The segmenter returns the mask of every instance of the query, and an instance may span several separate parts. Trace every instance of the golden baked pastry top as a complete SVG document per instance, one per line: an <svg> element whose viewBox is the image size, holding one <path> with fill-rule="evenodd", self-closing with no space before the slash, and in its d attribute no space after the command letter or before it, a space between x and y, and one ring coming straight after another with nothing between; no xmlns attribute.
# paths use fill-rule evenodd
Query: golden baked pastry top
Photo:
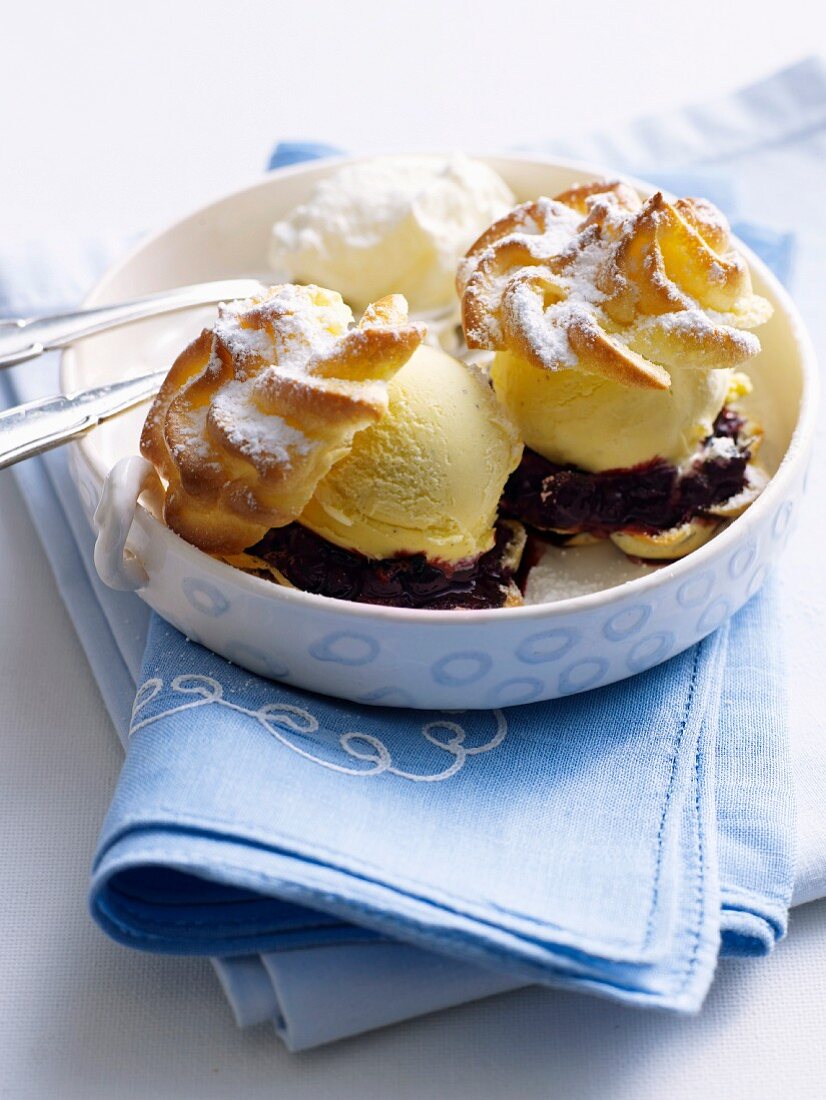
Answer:
<svg viewBox="0 0 826 1100"><path fill-rule="evenodd" d="M300 515L321 478L348 452L356 432L381 418L387 407L387 382L407 361L423 339L424 329L408 320L407 302L401 295L390 295L368 307L358 325L339 294L315 286L273 286L261 297L219 306L218 319L178 356L152 406L142 433L141 452L152 462L165 485L164 518L168 526L203 551L223 556L237 554L258 541L268 529L288 524Z"/></svg>
<svg viewBox="0 0 826 1100"><path fill-rule="evenodd" d="M492 225L472 246L459 268L456 285L462 301L463 325L468 347L510 351L548 370L580 369L637 388L668 389L671 369L682 367L720 368L736 366L760 351L759 341L747 331L769 318L772 306L753 292L746 260L733 249L725 217L706 200L686 198L670 203L659 191L643 203L629 186L613 180L574 187L555 197L526 202Z"/></svg>

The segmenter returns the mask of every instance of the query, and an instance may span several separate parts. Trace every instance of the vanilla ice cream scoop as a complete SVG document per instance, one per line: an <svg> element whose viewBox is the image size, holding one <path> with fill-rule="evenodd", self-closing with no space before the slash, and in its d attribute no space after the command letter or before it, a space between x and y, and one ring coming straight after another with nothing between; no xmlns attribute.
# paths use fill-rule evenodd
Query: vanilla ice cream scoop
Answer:
<svg viewBox="0 0 826 1100"><path fill-rule="evenodd" d="M734 373L731 369L672 368L670 390L633 389L601 376L574 370L547 371L510 352L498 352L490 369L496 392L515 420L527 446L555 464L572 464L590 472L633 467L659 456L679 467L711 433L713 422L725 403Z"/></svg>
<svg viewBox="0 0 826 1100"><path fill-rule="evenodd" d="M347 165L320 182L309 199L273 226L269 260L274 270L289 281L316 283L336 288L353 308L359 310L386 293L403 293L413 312L441 312L457 305L454 283L457 264L467 248L486 227L513 205L514 197L506 184L492 169L459 153L449 157L419 156L382 157Z"/></svg>
<svg viewBox="0 0 826 1100"><path fill-rule="evenodd" d="M388 409L379 421L356 435L350 452L319 483L299 522L330 542L380 560L401 553L422 553L432 560L451 563L475 558L493 546L497 507L506 480L520 460L522 449L515 428L482 374L442 351L422 345L388 384Z"/></svg>

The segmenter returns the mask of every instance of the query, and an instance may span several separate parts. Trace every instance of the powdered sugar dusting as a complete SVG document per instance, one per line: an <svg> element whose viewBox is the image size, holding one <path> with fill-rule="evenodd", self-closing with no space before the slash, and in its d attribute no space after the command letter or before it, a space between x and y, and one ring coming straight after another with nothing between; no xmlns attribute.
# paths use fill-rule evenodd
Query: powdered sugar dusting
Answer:
<svg viewBox="0 0 826 1100"><path fill-rule="evenodd" d="M635 340L645 337L645 355L661 366L668 366L681 345L689 358L709 369L753 356L761 349L757 338L742 330L763 319L742 260L728 250L727 226L710 205L683 199L673 208L658 193L643 205L625 185L607 182L601 192L577 187L561 196L566 202L545 198L517 207L486 234L464 260L459 272L468 342L473 348L508 348L511 337L552 371L580 365L567 333L591 331L600 344L635 348ZM690 219L689 235L675 238L687 251L688 271L701 254L706 284L719 300L732 299L731 313L717 313L681 284L680 261L660 247L660 232L673 234L683 213ZM713 242L699 232L707 226Z"/></svg>
<svg viewBox="0 0 826 1100"><path fill-rule="evenodd" d="M250 385L243 381L236 380L226 384L213 398L209 418L231 447L258 467L265 469L279 465L290 467L294 455L306 455L312 448L312 443L300 430L290 425L282 417L262 411L255 403Z"/></svg>
<svg viewBox="0 0 826 1100"><path fill-rule="evenodd" d="M189 417L181 420L179 428L179 440L170 448L176 461L185 455L195 455L200 462L208 463L213 456L206 437L206 427L207 407L194 409Z"/></svg>
<svg viewBox="0 0 826 1100"><path fill-rule="evenodd" d="M627 334L627 340L632 341L639 333L652 332L684 339L692 339L711 347L724 341L739 346L743 359L755 355L760 351L760 340L752 333L734 328L726 324L724 316L694 306L655 316L639 318Z"/></svg>
<svg viewBox="0 0 826 1100"><path fill-rule="evenodd" d="M214 338L213 355L206 372L222 370L219 347L223 346L231 356L235 377L219 388L213 397L208 418L212 430L219 433L224 444L263 472L278 467L289 468L319 445L297 425L260 406L256 390L269 371L311 389L331 384L312 376L313 366L335 354L342 337L356 333L351 312L338 294L311 286L286 285L272 288L265 297L237 301L220 305L218 319L213 328ZM366 382L338 382L356 398L380 407L387 405L387 384L379 379ZM188 430L189 444L208 454L208 446L203 437L203 417Z"/></svg>
<svg viewBox="0 0 826 1100"><path fill-rule="evenodd" d="M241 365L248 359L262 359L270 362L275 356L272 336L266 329L244 326L240 310L236 307L245 306L252 309L252 301L219 305L219 320L214 325L213 330L226 346L233 358Z"/></svg>
<svg viewBox="0 0 826 1100"><path fill-rule="evenodd" d="M545 361L558 363L560 368L577 366L577 357L569 342L567 324L577 313L582 319L583 313L581 305L570 301L559 303L546 310L541 295L536 292L530 283L524 282L514 286L509 297L509 307L518 315L525 337L538 355Z"/></svg>
<svg viewBox="0 0 826 1100"><path fill-rule="evenodd" d="M317 289L285 285L272 289L264 300L248 299L219 305L219 318L213 328L214 333L227 347L242 368L249 359L282 366L306 366L312 357L328 352L354 321L351 312L338 295L325 292L310 304L306 292Z"/></svg>

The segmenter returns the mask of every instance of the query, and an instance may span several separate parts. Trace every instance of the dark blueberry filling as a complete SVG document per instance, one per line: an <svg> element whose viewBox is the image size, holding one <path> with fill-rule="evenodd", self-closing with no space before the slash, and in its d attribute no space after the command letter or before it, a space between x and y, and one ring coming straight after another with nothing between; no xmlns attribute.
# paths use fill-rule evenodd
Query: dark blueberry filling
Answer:
<svg viewBox="0 0 826 1100"><path fill-rule="evenodd" d="M431 561L422 554L401 555L376 561L357 552L337 547L296 522L282 528L273 528L248 553L266 561L299 589L339 599L389 606L441 610L494 608L503 606L512 571L503 563L513 530L506 524L497 524L494 547L474 561L453 565Z"/></svg>
<svg viewBox="0 0 826 1100"><path fill-rule="evenodd" d="M501 504L501 514L514 518L539 531L571 533L586 532L602 538L621 530L654 533L672 528L741 492L746 487L746 468L751 455L744 419L733 410L724 407L716 419L712 434L707 438L691 468L681 473L674 465L659 457L636 467L589 473L572 466L557 465L526 448L520 465L507 482ZM734 445L732 453L722 454L712 444L714 439L730 439Z"/></svg>

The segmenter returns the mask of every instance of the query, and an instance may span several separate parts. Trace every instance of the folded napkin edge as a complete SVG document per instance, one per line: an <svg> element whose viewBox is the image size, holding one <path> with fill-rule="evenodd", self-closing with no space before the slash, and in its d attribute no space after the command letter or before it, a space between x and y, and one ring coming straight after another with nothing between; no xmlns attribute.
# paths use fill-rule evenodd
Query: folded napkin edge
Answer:
<svg viewBox="0 0 826 1100"><path fill-rule="evenodd" d="M133 834L124 836L125 852L115 842L100 860L90 886L90 913L123 943L144 949L162 950L166 954L249 954L251 938L237 934L226 944L192 942L164 944L164 933L152 932L152 928L166 928L167 939L186 922L121 920L117 884L120 873L141 869L163 859L163 866L203 879L264 893L275 900L324 911L342 921L366 920L374 934L402 938L438 952L444 939L454 939L465 955L470 952L466 934L469 925L481 947L481 960L489 966L514 972L514 951L528 958L527 980L545 980L543 959L559 954L567 964L590 966L597 964L645 969L657 964L663 955L655 949L640 953L639 944L588 942L580 934L561 930L546 942L471 915L416 898L379 883L354 878L350 873L273 850L264 851L270 869L261 868L262 848L254 848L255 867L246 866L238 857L250 855L250 845L208 833L197 836L163 826L153 830L142 829L142 842ZM254 931L256 949L273 950L277 942L272 930L263 936ZM698 927L691 945L692 958L709 933ZM361 898L353 899L353 886L363 887ZM185 835L187 848L172 847ZM331 882L340 884L341 889L331 890ZM381 904L388 894L393 904ZM216 843L221 845L221 857L216 854ZM152 944L141 943L142 935ZM195 855L202 849L203 859Z"/></svg>

